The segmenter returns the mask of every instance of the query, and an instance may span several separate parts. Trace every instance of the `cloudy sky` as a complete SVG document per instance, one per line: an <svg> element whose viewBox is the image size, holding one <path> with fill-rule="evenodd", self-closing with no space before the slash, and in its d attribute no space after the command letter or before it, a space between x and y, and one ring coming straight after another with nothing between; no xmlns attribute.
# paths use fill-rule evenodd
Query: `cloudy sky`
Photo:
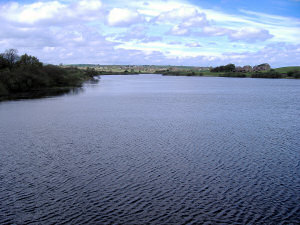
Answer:
<svg viewBox="0 0 300 225"><path fill-rule="evenodd" d="M248 0L137 0L133 1L127 0L39 0L7 1L0 0L0 51L10 48L17 48L20 54L26 53L37 56L43 62L56 64L85 63L105 64L178 65L211 66L230 63L238 65L268 63L273 67L300 65L300 0L262 0L258 1Z"/></svg>

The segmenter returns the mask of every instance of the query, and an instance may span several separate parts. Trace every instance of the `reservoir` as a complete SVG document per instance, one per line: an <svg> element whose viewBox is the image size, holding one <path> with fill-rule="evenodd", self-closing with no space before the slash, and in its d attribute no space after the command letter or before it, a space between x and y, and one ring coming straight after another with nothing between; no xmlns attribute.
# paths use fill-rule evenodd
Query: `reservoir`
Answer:
<svg viewBox="0 0 300 225"><path fill-rule="evenodd" d="M267 79L200 77L183 77L152 75L122 75L118 76L101 76L99 83L86 83L83 88L73 93L52 97L0 102L0 224L217 224L298 224L300 216L300 80L290 79Z"/></svg>

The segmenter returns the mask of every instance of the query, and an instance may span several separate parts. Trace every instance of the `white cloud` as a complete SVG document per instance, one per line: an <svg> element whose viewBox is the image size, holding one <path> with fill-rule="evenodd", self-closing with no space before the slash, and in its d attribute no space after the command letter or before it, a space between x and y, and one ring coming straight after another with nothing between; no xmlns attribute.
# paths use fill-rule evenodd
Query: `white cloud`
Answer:
<svg viewBox="0 0 300 225"><path fill-rule="evenodd" d="M176 25L173 27L172 28L169 33L173 35L180 35L178 36L183 35L188 35L190 33L188 28L182 27L180 25Z"/></svg>
<svg viewBox="0 0 300 225"><path fill-rule="evenodd" d="M129 26L143 21L143 17L136 11L131 10L127 9L117 8L115 8L111 10L108 15L107 21L110 26Z"/></svg>
<svg viewBox="0 0 300 225"><path fill-rule="evenodd" d="M155 20L157 22L173 22L179 20L190 18L192 18L198 15L198 10L192 7L181 7L183 8L179 8L173 9L169 11L163 12L158 15Z"/></svg>
<svg viewBox="0 0 300 225"><path fill-rule="evenodd" d="M255 27L249 27L245 28L241 27L226 27L219 25L213 20L209 21L205 12L200 12L198 8L194 7L181 7L165 12L163 12L156 17L155 17L154 21L159 24L169 24L173 27L165 34L169 34L179 36L203 36L201 37L210 36L224 36L228 37L230 41L240 41L249 42L264 41L269 39L273 37L268 30Z"/></svg>
<svg viewBox="0 0 300 225"><path fill-rule="evenodd" d="M175 9L183 8L184 7L188 7L193 8L193 6L184 4L182 1L166 0L163 1L159 0L154 0L147 2L149 4L145 4L144 5L142 1L130 1L126 2L126 5L129 7L137 8L137 9L140 13L145 15L147 16L154 17L158 16L163 12L167 12L171 11Z"/></svg>
<svg viewBox="0 0 300 225"><path fill-rule="evenodd" d="M258 59L272 64L289 63L294 63L299 60L300 28L300 20L296 18L273 15L243 10L237 11L232 15L221 10L202 8L185 0L156 0L148 1L146 5L144 0L131 1L113 0L108 1L88 0L77 1L73 0L32 0L31 3L0 3L0 17L1 21L0 38L0 52L8 48L18 48L20 53L26 52L38 56L43 62L58 63L106 63L111 64L132 63L153 64L157 63L166 64L212 65L233 62L242 64L248 60L255 64ZM285 42L286 44L274 45L279 42Z"/></svg>
<svg viewBox="0 0 300 225"><path fill-rule="evenodd" d="M139 26L133 26L129 29L126 30L128 31L120 35L113 35L110 37L112 41L127 42L133 41L138 42L144 43L162 41L163 39L161 36L147 35L147 30L145 26L137 25Z"/></svg>
<svg viewBox="0 0 300 225"><path fill-rule="evenodd" d="M21 23L27 23L31 24L35 22L40 20L53 18L54 16L59 14L59 12L67 8L66 7L66 6L56 1L52 1L54 2L39 2L27 5L21 5L17 3L12 3L1 7L2 17L3 17L10 21L13 21Z"/></svg>
<svg viewBox="0 0 300 225"><path fill-rule="evenodd" d="M212 36L222 36L227 34L231 31L230 30L225 28L213 26L207 26L202 29L202 33L205 35Z"/></svg>
<svg viewBox="0 0 300 225"><path fill-rule="evenodd" d="M79 1L77 5L78 10L84 10L82 11L91 10L99 10L102 6L102 2L98 0L81 0L83 1Z"/></svg>
<svg viewBox="0 0 300 225"><path fill-rule="evenodd" d="M229 34L229 38L233 41L242 41L251 42L260 41L264 41L273 37L268 31L264 29L253 28L249 27L251 28L242 28L238 30L230 32Z"/></svg>
<svg viewBox="0 0 300 225"><path fill-rule="evenodd" d="M184 21L182 24L183 27L202 27L208 25L209 23L206 18L206 15L203 13L198 13L197 16L189 18L189 19Z"/></svg>
<svg viewBox="0 0 300 225"><path fill-rule="evenodd" d="M34 25L35 24L44 21L49 21L50 24L56 23L58 21L62 22L66 22L66 20L80 20L94 18L94 13L100 14L99 10L100 10L102 5L101 1L97 0L82 0L75 3L69 4L62 3L58 1L37 2L30 4L20 4L15 2L6 4L0 6L1 18L8 21L15 22L22 24Z"/></svg>
<svg viewBox="0 0 300 225"><path fill-rule="evenodd" d="M241 41L248 42L265 41L273 37L268 30L255 27L249 27L237 29L224 28L224 27L213 25L213 21L208 21L206 15L206 14L195 11L195 17L185 17L177 24L173 26L167 34L175 35L180 36L199 36L203 37L212 36L224 36L228 37L230 41Z"/></svg>
<svg viewBox="0 0 300 225"><path fill-rule="evenodd" d="M186 45L187 47L196 48L202 47L203 46L199 43L197 42L193 42L191 43L187 43Z"/></svg>
<svg viewBox="0 0 300 225"><path fill-rule="evenodd" d="M188 14L194 16L196 12L205 13L208 21L212 20L214 21L213 25L221 30L221 29L239 30L243 27L253 27L257 29L269 31L270 34L275 36L271 39L278 42L282 41L292 43L300 43L299 35L300 37L300 20L297 18L275 15L244 10L238 11L234 14L225 13L219 9L211 9L203 8L198 5L195 5L186 1L174 1L167 0L162 2L154 0L145 5L138 5L138 11L150 16L155 17L157 22L174 24L172 26L179 25L178 20L189 17ZM189 31L184 33L186 33L190 35Z"/></svg>

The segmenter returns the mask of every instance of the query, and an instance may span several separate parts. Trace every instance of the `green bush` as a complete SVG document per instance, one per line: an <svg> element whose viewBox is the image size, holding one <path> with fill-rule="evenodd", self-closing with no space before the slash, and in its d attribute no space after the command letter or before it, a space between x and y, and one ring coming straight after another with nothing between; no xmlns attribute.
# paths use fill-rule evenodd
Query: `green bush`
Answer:
<svg viewBox="0 0 300 225"><path fill-rule="evenodd" d="M299 79L300 77L300 71L295 71L293 75L293 77Z"/></svg>
<svg viewBox="0 0 300 225"><path fill-rule="evenodd" d="M8 92L6 88L5 87L1 81L0 83L0 96L4 96L8 94Z"/></svg>
<svg viewBox="0 0 300 225"><path fill-rule="evenodd" d="M96 71L95 68L91 68L87 67L86 71L85 69L85 74L90 77L95 77L93 76L99 75L99 72Z"/></svg>
<svg viewBox="0 0 300 225"><path fill-rule="evenodd" d="M235 69L235 65L233 64L227 64L226 66L222 66L216 67L211 69L211 72L233 72Z"/></svg>
<svg viewBox="0 0 300 225"><path fill-rule="evenodd" d="M226 73L219 75L222 77L237 77L242 78L246 77L246 74L245 73L237 72L228 72L230 73Z"/></svg>
<svg viewBox="0 0 300 225"><path fill-rule="evenodd" d="M296 78L300 78L300 71L298 71L294 70L296 71L291 71L287 72L287 76L290 77Z"/></svg>
<svg viewBox="0 0 300 225"><path fill-rule="evenodd" d="M36 57L25 54L20 57L14 57L18 59L10 68L6 65L6 61L5 54L0 54L0 95L5 95L10 93L27 92L34 90L38 90L47 88L62 87L76 87L81 86L82 82L98 74L94 69L87 68L87 70L81 70L77 68L73 67L68 68L64 68L52 65L48 65L44 66Z"/></svg>
<svg viewBox="0 0 300 225"><path fill-rule="evenodd" d="M282 75L279 73L273 70L271 70L267 72L256 72L251 74L251 77L254 78L282 78Z"/></svg>

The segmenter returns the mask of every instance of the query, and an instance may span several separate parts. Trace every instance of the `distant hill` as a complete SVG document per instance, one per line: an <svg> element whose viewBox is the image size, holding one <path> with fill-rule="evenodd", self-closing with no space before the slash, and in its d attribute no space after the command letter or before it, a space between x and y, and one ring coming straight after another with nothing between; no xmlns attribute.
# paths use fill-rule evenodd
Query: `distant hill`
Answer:
<svg viewBox="0 0 300 225"><path fill-rule="evenodd" d="M300 66L294 66L292 67L284 67L276 68L275 71L281 73L286 73L292 71L300 71Z"/></svg>

